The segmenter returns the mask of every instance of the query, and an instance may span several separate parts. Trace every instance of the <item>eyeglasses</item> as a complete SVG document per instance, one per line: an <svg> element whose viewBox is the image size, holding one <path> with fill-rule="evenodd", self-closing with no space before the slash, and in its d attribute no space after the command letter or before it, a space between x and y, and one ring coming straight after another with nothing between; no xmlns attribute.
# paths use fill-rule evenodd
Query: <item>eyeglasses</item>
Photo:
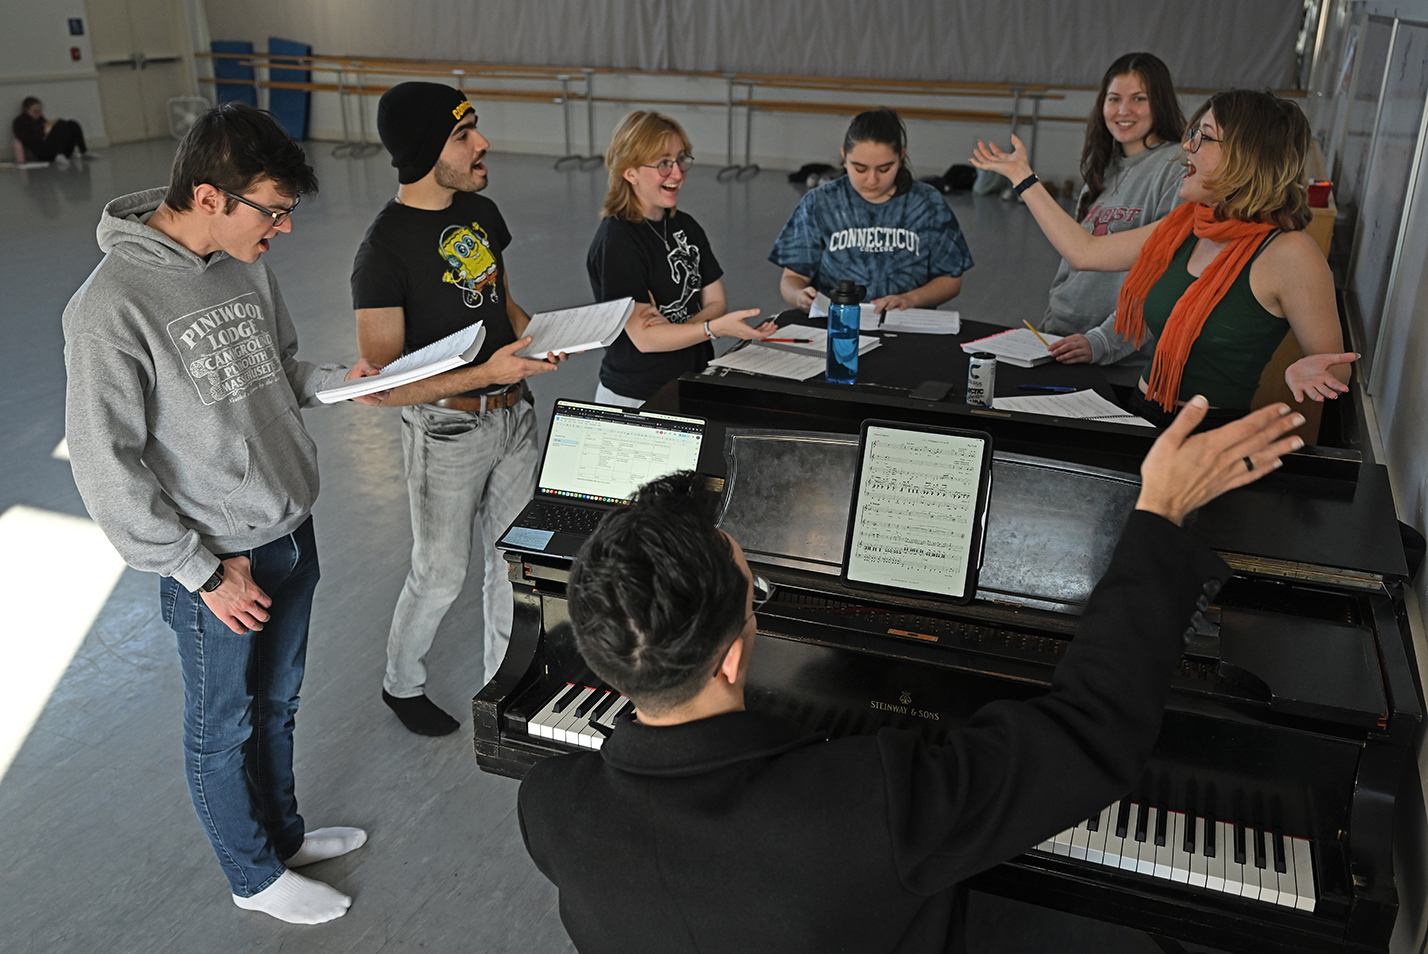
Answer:
<svg viewBox="0 0 1428 954"><path fill-rule="evenodd" d="M226 196L263 213L271 217L273 228L278 227L293 214L300 204L301 196L297 197L290 208L278 210L270 209L249 200L242 196L231 193L216 186L212 186Z"/></svg>
<svg viewBox="0 0 1428 954"><path fill-rule="evenodd" d="M762 576L756 574L752 576L753 594L752 606L755 611L772 599L775 591L775 586Z"/></svg>
<svg viewBox="0 0 1428 954"><path fill-rule="evenodd" d="M1224 141L1204 133L1202 126L1195 126L1189 133L1186 139L1186 151L1192 154L1197 153L1203 141L1221 143Z"/></svg>
<svg viewBox="0 0 1428 954"><path fill-rule="evenodd" d="M665 158L654 164L643 164L642 167L655 169L662 179L672 175L676 164L682 172L687 172L692 165L695 157L682 154L676 159Z"/></svg>

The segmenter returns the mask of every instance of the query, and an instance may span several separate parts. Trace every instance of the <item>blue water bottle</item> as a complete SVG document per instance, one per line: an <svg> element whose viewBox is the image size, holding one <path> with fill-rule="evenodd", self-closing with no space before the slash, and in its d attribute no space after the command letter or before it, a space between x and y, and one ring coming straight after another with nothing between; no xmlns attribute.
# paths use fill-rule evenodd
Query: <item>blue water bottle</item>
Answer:
<svg viewBox="0 0 1428 954"><path fill-rule="evenodd" d="M839 280L831 296L828 319L826 380L831 383L850 384L856 383L858 364L858 350L861 319L860 306L867 289L849 280Z"/></svg>

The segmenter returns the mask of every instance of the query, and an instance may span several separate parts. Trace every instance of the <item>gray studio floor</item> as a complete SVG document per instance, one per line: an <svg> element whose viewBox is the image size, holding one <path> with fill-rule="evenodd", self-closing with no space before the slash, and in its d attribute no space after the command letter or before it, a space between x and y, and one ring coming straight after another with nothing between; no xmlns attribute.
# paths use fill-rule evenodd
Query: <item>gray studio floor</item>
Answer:
<svg viewBox="0 0 1428 954"><path fill-rule="evenodd" d="M554 952L571 950L558 919L555 893L524 855L514 812L516 782L480 773L471 752L469 699L480 688L480 585L448 615L432 655L430 695L464 722L461 733L437 740L408 734L378 699L389 615L407 568L410 541L396 412L346 405L308 412L307 424L320 448L324 490L315 510L325 578L318 590L297 740L298 797L309 825L350 824L368 828L370 843L350 856L304 870L354 896L351 912L327 926L295 927L236 908L194 816L181 773L181 685L172 636L158 616L155 577L124 571L0 785L0 952L363 952L391 951ZM100 258L93 234L102 205L113 196L165 183L174 144L154 142L110 149L102 160L64 170L0 171L0 275L7 384L0 392L0 514L18 506L84 517L66 462L51 456L63 436L64 377L60 315L68 298ZM350 362L356 355L348 281L353 254L376 210L396 189L384 154L357 160L331 157L328 144L311 144L322 188L266 257L280 280L308 359ZM507 255L512 295L531 312L588 301L584 259L604 187L604 170L555 172L548 157L495 153L488 195L499 203L515 238ZM712 166L695 166L681 205L701 220L725 269L730 306L780 310L776 269L763 258L800 194L778 171L741 183L718 183ZM957 305L964 317L1010 325L1040 314L1057 260L1023 208L964 194L951 199L976 261ZM1157 951L1146 935L994 899L974 898L972 931L976 951ZM599 355L583 355L533 383L545 416L555 396L592 397ZM49 591L10 596L53 606L87 585L58 559ZM49 634L39 624L20 638L43 646ZM10 666L9 683L31 678Z"/></svg>

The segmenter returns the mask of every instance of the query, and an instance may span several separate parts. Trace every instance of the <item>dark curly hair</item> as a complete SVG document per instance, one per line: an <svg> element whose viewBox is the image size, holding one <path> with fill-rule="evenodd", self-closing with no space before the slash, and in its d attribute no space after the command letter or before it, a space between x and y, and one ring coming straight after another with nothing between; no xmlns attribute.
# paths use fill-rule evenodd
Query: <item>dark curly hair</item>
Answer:
<svg viewBox="0 0 1428 954"><path fill-rule="evenodd" d="M239 103L225 103L209 109L194 122L180 143L174 160L165 204L178 213L191 208L194 188L206 183L226 192L241 195L260 179L271 179L279 193L289 198L318 192L317 179L301 148L279 125L272 113ZM237 203L231 197L226 200L225 212L232 212Z"/></svg>
<svg viewBox="0 0 1428 954"><path fill-rule="evenodd" d="M715 528L716 497L702 487L702 479L687 470L645 484L628 506L606 516L581 549L573 565L568 587L569 607L580 655L597 676L629 697L640 710L658 714L694 698L745 623L748 582L734 558L730 540Z"/></svg>
<svg viewBox="0 0 1428 954"><path fill-rule="evenodd" d="M843 149L845 154L860 142L870 142L888 146L899 158L899 167L894 179L894 197L907 193L912 188L913 174L906 154L907 138L906 127L897 112L887 107L879 107L859 114L854 118L845 134Z"/></svg>

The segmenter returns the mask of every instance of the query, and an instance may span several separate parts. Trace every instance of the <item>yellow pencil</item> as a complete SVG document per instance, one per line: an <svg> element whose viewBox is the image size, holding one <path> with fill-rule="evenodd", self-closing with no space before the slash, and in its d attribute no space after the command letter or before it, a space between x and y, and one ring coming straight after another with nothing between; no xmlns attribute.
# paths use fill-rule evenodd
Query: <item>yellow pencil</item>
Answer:
<svg viewBox="0 0 1428 954"><path fill-rule="evenodd" d="M1045 338L1040 335L1033 326L1030 325L1029 321L1024 319L1024 323L1028 329L1032 331L1035 336L1044 344L1049 351L1050 349L1050 345Z"/></svg>

